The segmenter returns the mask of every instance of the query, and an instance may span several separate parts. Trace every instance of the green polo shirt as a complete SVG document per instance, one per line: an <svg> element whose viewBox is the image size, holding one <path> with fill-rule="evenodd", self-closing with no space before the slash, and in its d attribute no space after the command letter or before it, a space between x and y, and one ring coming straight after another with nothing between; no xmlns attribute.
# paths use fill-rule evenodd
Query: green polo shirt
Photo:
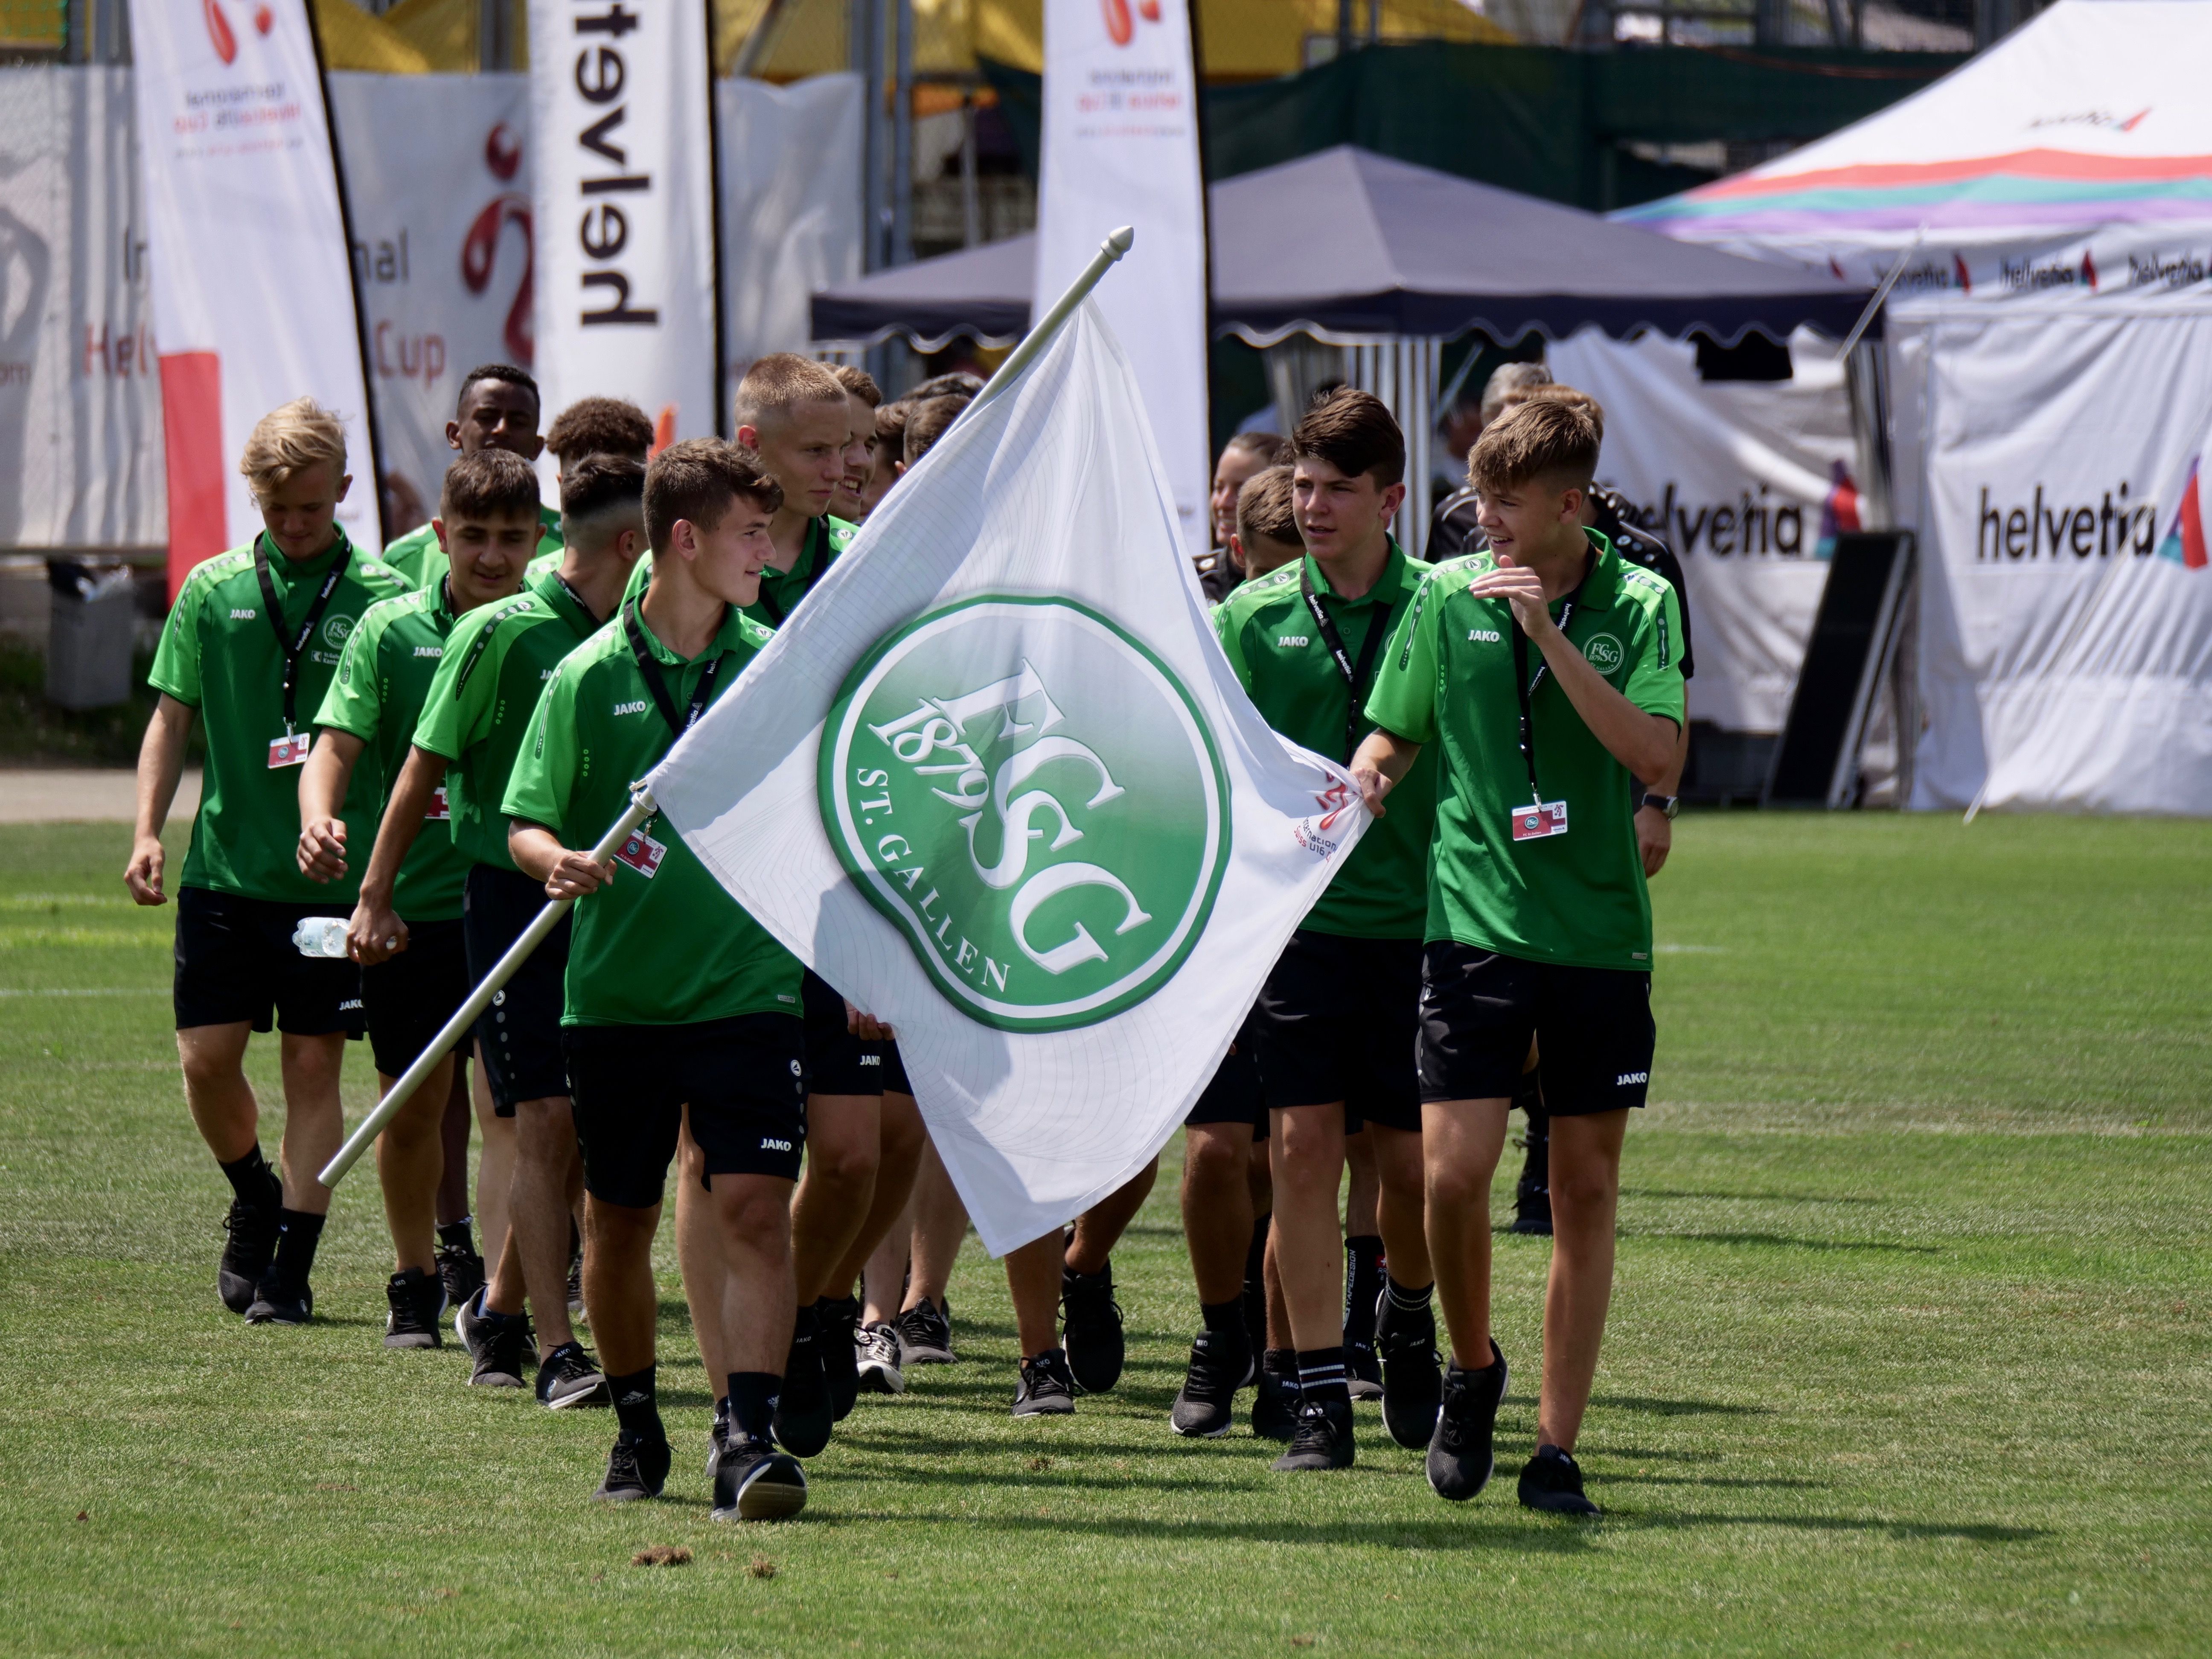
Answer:
<svg viewBox="0 0 2212 1659"><path fill-rule="evenodd" d="M561 660L599 629L600 623L569 592L554 571L529 577L520 595L461 617L450 635L412 737L414 744L447 760L447 787L453 844L467 861L514 870L507 846L507 819L501 805L514 763L540 696Z"/></svg>
<svg viewBox="0 0 2212 1659"><path fill-rule="evenodd" d="M350 905L357 896L358 871L327 885L311 881L297 870L299 769L270 767L270 744L287 732L282 693L283 653L265 611L253 555L258 540L201 562L187 576L165 624L148 684L198 711L207 747L201 801L179 884L300 904ZM301 653L295 697L295 729L307 735L350 634L368 606L405 590L399 573L356 550ZM316 558L299 564L270 547L267 560L289 641L346 542L342 529L337 544ZM343 806L349 846L368 847L375 832L380 778L356 778Z"/></svg>
<svg viewBox="0 0 2212 1659"><path fill-rule="evenodd" d="M1353 695L1302 596L1302 567L1356 665L1373 630L1398 627L1430 566L1407 557L1393 540L1386 565L1372 590L1355 600L1340 599L1310 555L1234 590L1212 613L1217 634L1239 679L1272 728L1315 752L1347 763L1346 715ZM1391 797L1389 814L1371 824L1302 924L1312 931L1356 938L1420 939L1427 910L1426 867L1435 805L1437 764L1425 754ZM1376 678L1390 642L1386 631L1370 659L1370 683Z"/></svg>
<svg viewBox="0 0 2212 1659"><path fill-rule="evenodd" d="M1511 814L1531 803L1528 770L1519 744L1511 617L1506 599L1471 596L1468 587L1495 563L1487 551L1449 562L1430 574L1376 677L1366 712L1380 726L1443 755L1425 935L1536 961L1648 972L1651 956L1650 908L1632 822L1643 787L1589 730L1552 673L1544 674L1531 701L1539 786L1544 800L1568 804L1568 833L1515 842L1509 830ZM1568 627L1568 639L1637 707L1680 723L1684 715L1680 613L1672 587L1661 578L1624 562L1601 534L1587 532L1598 556ZM1532 644L1526 652L1531 678L1544 659Z"/></svg>
<svg viewBox="0 0 2212 1659"><path fill-rule="evenodd" d="M640 832L665 846L656 872L650 878L617 860L613 882L578 902L567 973L564 1024L672 1026L762 1012L800 1013L800 964L732 899L664 819L655 817ZM536 709L501 805L507 817L545 826L572 848L589 848L629 809L631 783L645 776L671 747L674 735L653 697L618 616L561 663ZM644 627L644 637L680 718L711 661L725 656L713 690L719 699L770 637L769 630L732 609L707 649L690 662L677 657Z"/></svg>
<svg viewBox="0 0 2212 1659"><path fill-rule="evenodd" d="M858 533L858 526L827 515L811 520L799 556L787 573L769 566L763 569L759 598L744 613L767 629L779 628L799 603L807 595ZM641 596L649 582L653 556L648 554L639 560L628 583L625 597Z"/></svg>
<svg viewBox="0 0 2212 1659"><path fill-rule="evenodd" d="M353 632L314 720L317 727L348 732L368 744L356 769L381 778L379 823L407 757L418 720L456 623L448 580L441 578L432 586L381 601L368 610ZM393 884L393 907L409 921L453 920L461 916L463 888L471 860L454 847L449 817L441 806L433 806L407 854ZM349 835L349 860L366 867L368 847L355 848Z"/></svg>
<svg viewBox="0 0 2212 1659"><path fill-rule="evenodd" d="M413 588L428 588L435 585L449 569L449 559L439 544L434 526L427 522L387 544L380 556L383 562L401 572ZM542 506L538 509L541 529L540 541L526 574L556 568L564 545L559 512Z"/></svg>

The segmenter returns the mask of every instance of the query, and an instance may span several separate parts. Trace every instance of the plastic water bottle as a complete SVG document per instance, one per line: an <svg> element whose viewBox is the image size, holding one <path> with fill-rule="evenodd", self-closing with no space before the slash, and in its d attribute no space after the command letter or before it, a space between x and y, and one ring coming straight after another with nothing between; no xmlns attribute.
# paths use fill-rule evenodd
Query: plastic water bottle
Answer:
<svg viewBox="0 0 2212 1659"><path fill-rule="evenodd" d="M301 919L295 928L292 940L301 953L305 957L343 959L348 957L347 938L348 921L343 917L309 916Z"/></svg>

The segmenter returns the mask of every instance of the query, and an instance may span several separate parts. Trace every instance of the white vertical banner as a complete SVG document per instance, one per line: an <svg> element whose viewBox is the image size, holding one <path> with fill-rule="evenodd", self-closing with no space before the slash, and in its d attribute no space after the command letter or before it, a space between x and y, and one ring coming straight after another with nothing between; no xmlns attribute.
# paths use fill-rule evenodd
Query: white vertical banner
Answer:
<svg viewBox="0 0 2212 1659"><path fill-rule="evenodd" d="M536 231L538 375L549 413L586 394L633 398L655 419L656 445L717 431L717 311L707 0L665 0L632 10L621 0L530 0L531 103L536 155L532 173Z"/></svg>
<svg viewBox="0 0 2212 1659"><path fill-rule="evenodd" d="M344 416L357 484L339 515L357 545L380 546L367 389L338 185L313 35L303 0L131 0L131 19L155 330L159 352L167 459L171 590L196 563L242 539L258 525L255 506L236 463L252 425L271 408L307 394Z"/></svg>
<svg viewBox="0 0 2212 1659"><path fill-rule="evenodd" d="M1101 287L1096 300L1129 357L1159 446L1186 552L1203 553L1210 540L1205 199L1200 165L1197 92L1187 0L1046 0L1036 295L1060 294L1083 271L1108 234L1122 224L1135 228L1135 246L1113 282Z"/></svg>

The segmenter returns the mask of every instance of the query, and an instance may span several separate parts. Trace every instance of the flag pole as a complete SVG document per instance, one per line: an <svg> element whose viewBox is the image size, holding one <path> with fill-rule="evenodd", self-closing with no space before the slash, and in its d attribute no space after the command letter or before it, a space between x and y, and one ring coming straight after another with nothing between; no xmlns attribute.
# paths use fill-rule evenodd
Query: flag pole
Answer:
<svg viewBox="0 0 2212 1659"><path fill-rule="evenodd" d="M334 1188L444 1056L464 1039L481 1013L576 901L569 899L549 902L429 1043L318 1176L324 1186ZM589 856L594 864L605 865L635 830L658 810L648 787L641 783L634 787L631 805L593 848Z"/></svg>
<svg viewBox="0 0 2212 1659"><path fill-rule="evenodd" d="M1131 249L1135 237L1133 227L1125 226L1114 230L1102 243L1097 254L1039 322L1021 340L990 378L962 417L984 406L1003 392L1046 347L1073 313L1114 264Z"/></svg>

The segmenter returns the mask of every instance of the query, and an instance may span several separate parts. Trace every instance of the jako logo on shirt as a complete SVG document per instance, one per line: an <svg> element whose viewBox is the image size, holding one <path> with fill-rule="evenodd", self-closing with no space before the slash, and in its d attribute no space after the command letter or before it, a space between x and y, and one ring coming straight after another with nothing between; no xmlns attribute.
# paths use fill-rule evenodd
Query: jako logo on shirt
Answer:
<svg viewBox="0 0 2212 1659"><path fill-rule="evenodd" d="M1602 673L1609 673L1618 669L1625 659L1625 651L1618 639L1608 634L1600 634L1593 636L1583 642L1582 648L1587 660Z"/></svg>
<svg viewBox="0 0 2212 1659"><path fill-rule="evenodd" d="M615 704L611 711L612 716L617 718L645 712L649 705L644 699Z"/></svg>
<svg viewBox="0 0 2212 1659"><path fill-rule="evenodd" d="M231 620L253 620L258 614L254 608L233 608L228 614Z"/></svg>
<svg viewBox="0 0 2212 1659"><path fill-rule="evenodd" d="M1482 629L1471 629L1467 637L1470 642L1483 642L1494 643L1500 642L1502 636L1498 630Z"/></svg>
<svg viewBox="0 0 2212 1659"><path fill-rule="evenodd" d="M1279 637L1277 643L1279 648L1306 647L1310 643L1310 636L1303 635L1285 635Z"/></svg>
<svg viewBox="0 0 2212 1659"><path fill-rule="evenodd" d="M413 651L414 657L436 659L442 658L442 647L438 646L426 646L417 645Z"/></svg>
<svg viewBox="0 0 2212 1659"><path fill-rule="evenodd" d="M923 617L884 637L848 680L825 726L818 772L820 808L833 845L872 902L905 933L941 994L973 1020L1005 1030L1058 1030L1095 1024L1145 1000L1171 978L1202 931L1226 864L1231 836L1225 771L1196 703L1160 659L1111 621L1069 600L982 595Z"/></svg>

